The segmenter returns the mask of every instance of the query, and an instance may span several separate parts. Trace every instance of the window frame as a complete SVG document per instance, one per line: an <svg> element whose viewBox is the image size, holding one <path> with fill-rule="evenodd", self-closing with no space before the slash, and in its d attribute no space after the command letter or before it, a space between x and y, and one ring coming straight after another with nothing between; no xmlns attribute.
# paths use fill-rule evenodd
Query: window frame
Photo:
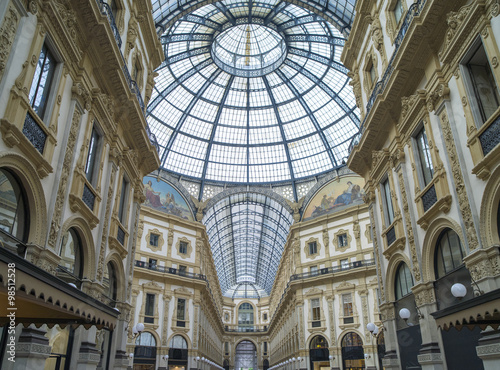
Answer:
<svg viewBox="0 0 500 370"><path fill-rule="evenodd" d="M177 310L176 317L177 321L185 321L186 319L186 299L184 298L177 298Z"/></svg>
<svg viewBox="0 0 500 370"><path fill-rule="evenodd" d="M435 276L436 280L440 279L464 266L465 262L463 260L466 255L466 251L465 251L460 238L456 231L450 228L445 228L440 234L437 240L435 245L434 258L434 268ZM461 263L456 265L454 258L454 254L452 250L452 246L449 240L449 236L448 236L450 232L455 234L458 241L458 247L460 252L461 258ZM447 269L445 265L445 261L443 257L442 248L440 248L441 243L445 237L448 243L447 246L450 252L450 254L452 265L451 269ZM438 264L440 260L442 263L442 269L443 273L441 275L440 270ZM438 261L438 254L440 254L441 259Z"/></svg>
<svg viewBox="0 0 500 370"><path fill-rule="evenodd" d="M180 241L179 244L179 254L187 254L188 244L188 243L184 241Z"/></svg>
<svg viewBox="0 0 500 370"><path fill-rule="evenodd" d="M152 293L146 293L145 296L145 303L144 316L146 317L153 318L154 320L155 312L155 307L156 295Z"/></svg>
<svg viewBox="0 0 500 370"><path fill-rule="evenodd" d="M130 181L125 173L122 178L122 181L120 193L120 198L118 206L118 214L117 214L119 222L125 227L127 227L127 219L129 202L130 186Z"/></svg>
<svg viewBox="0 0 500 370"><path fill-rule="evenodd" d="M494 113L487 117L482 106L481 100L478 96L477 87L474 82L474 78L471 72L469 64L471 60L475 57L481 48L482 48L486 57L486 66L488 67L489 77L488 81L492 82L494 94L494 97L497 101L497 105L496 112L500 107L500 91L498 82L493 72L493 68L490 62L487 49L484 44L480 36L478 36L472 44L471 46L459 63L460 70L463 77L464 85L474 123L477 129L481 128L492 116Z"/></svg>
<svg viewBox="0 0 500 370"><path fill-rule="evenodd" d="M395 299L399 300L409 295L413 293L411 289L414 285L414 281L413 276L409 267L405 262L401 262L396 269L394 285ZM403 285L402 277L404 280L405 284ZM407 279L409 275L410 279Z"/></svg>
<svg viewBox="0 0 500 370"><path fill-rule="evenodd" d="M340 248L343 248L348 247L349 243L347 233L343 233L338 235L337 236L338 247Z"/></svg>
<svg viewBox="0 0 500 370"><path fill-rule="evenodd" d="M354 317L354 310L352 293L348 292L350 293L342 293L341 298L342 296L342 310L343 318Z"/></svg>
<svg viewBox="0 0 500 370"><path fill-rule="evenodd" d="M429 140L425 126L422 122L417 128L412 136L412 146L417 169L417 174L418 180L422 189L423 189L428 185L433 182L434 174L434 168L435 166L433 162L431 150L429 143ZM426 179L424 167L424 160L430 161L430 169L428 166L430 173L430 179ZM426 148L421 148L421 141L419 137L421 134L427 146ZM423 153L427 150L427 154Z"/></svg>
<svg viewBox="0 0 500 370"><path fill-rule="evenodd" d="M98 121L95 119L93 122L91 131L89 139L88 149L85 161L84 169L85 177L87 181L92 187L96 187L99 176L99 166L98 164L102 155L103 141L104 136L102 131L99 126Z"/></svg>
<svg viewBox="0 0 500 370"><path fill-rule="evenodd" d="M317 242L315 241L310 241L312 242L308 242L309 253L310 255L314 255L318 253Z"/></svg>
<svg viewBox="0 0 500 370"><path fill-rule="evenodd" d="M311 315L312 321L321 321L321 307L320 298L313 298L310 300L311 306Z"/></svg>
<svg viewBox="0 0 500 370"><path fill-rule="evenodd" d="M56 100L58 93L57 93L61 79L63 66L63 59L55 46L55 44L48 34L43 41L42 46L38 53L37 65L36 63L34 73L29 86L28 98L29 102L29 109L43 122L46 127L45 128L50 126ZM36 76L36 72L41 53L43 52L44 46L53 58L54 66L50 82L47 88L47 94L45 100L45 105L41 114L33 107L33 103L30 96ZM38 77L41 79L42 75Z"/></svg>
<svg viewBox="0 0 500 370"><path fill-rule="evenodd" d="M387 228L394 223L395 217L394 206L392 202L391 189L390 181L387 175L380 183L381 198L383 209L384 219L386 223L385 228ZM388 208L390 204L390 209Z"/></svg>

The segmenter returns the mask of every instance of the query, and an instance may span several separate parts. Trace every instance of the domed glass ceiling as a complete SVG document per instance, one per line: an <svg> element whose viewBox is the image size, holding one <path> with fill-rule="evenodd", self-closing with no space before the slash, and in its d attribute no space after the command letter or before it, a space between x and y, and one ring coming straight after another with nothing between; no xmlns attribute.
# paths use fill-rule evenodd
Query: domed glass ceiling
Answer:
<svg viewBox="0 0 500 370"><path fill-rule="evenodd" d="M340 62L340 57L353 15L354 0L342 0L325 2L311 1L306 3L322 10L323 18L310 11L284 1L270 0L251 2L227 0L199 7L202 1L170 2L153 0L153 14L158 27L164 30L161 39L164 46L165 60L157 70L156 84L148 108L148 122L160 145L161 164L164 169L193 180L232 183L266 183L289 182L323 173L338 167L346 156L350 140L358 131L359 122L358 113L346 69Z"/></svg>

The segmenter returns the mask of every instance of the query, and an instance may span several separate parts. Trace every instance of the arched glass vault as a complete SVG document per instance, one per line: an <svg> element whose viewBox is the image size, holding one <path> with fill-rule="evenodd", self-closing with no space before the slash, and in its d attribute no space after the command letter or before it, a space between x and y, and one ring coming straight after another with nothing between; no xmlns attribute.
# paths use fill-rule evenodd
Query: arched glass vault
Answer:
<svg viewBox="0 0 500 370"><path fill-rule="evenodd" d="M350 142L359 130L359 114L347 71L339 60L354 17L355 0L313 0L292 2L277 0L168 1L152 0L153 14L166 59L156 70L155 84L147 110L147 122L158 139L161 167L174 177L196 184L195 196L199 201L209 199L204 192L208 185L235 188L247 184L247 191L227 196L207 209L203 221L206 226L223 294L228 296L251 295L263 296L270 293L293 217L277 200L252 191L254 185L290 187L297 203L300 185L331 172L344 164Z"/></svg>
<svg viewBox="0 0 500 370"><path fill-rule="evenodd" d="M223 199L207 210L203 222L206 226L210 244L222 291L224 295L232 297L237 289L250 284L256 292L260 292L257 298L270 294L277 270L283 251L290 225L293 221L292 215L281 205L277 201L262 194L252 193L238 193Z"/></svg>

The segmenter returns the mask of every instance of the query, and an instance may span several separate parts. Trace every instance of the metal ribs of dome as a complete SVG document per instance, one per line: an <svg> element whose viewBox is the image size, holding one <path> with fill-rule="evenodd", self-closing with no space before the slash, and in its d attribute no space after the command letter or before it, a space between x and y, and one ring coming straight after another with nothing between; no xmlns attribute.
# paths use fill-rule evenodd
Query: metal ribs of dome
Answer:
<svg viewBox="0 0 500 370"><path fill-rule="evenodd" d="M248 3L232 0L227 0L202 7L182 17L167 30L161 38L164 45L165 61L157 70L159 74L148 108L148 121L159 142L162 167L171 172L196 181L208 181L228 183L289 183L327 172L339 166L347 153L349 141L357 133L359 125L358 113L346 69L338 60L345 41L337 29L316 14L292 4L270 0ZM260 24L275 30L284 36L287 47L287 56L279 68L263 76L248 78L236 76L220 69L212 58L212 45L218 34L238 24Z"/></svg>

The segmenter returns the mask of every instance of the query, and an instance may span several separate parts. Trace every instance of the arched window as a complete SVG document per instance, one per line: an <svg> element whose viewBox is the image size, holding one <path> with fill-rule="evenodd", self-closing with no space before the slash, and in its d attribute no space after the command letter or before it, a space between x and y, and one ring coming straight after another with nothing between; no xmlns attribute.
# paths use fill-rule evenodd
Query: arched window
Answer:
<svg viewBox="0 0 500 370"><path fill-rule="evenodd" d="M104 274L103 284L105 289L104 292L107 297L111 300L110 305L114 306L117 299L117 281L115 268L111 262L108 262Z"/></svg>
<svg viewBox="0 0 500 370"><path fill-rule="evenodd" d="M342 357L344 369L365 369L365 361L364 356L363 343L361 337L357 334L353 332L348 332L343 338L341 343L342 347Z"/></svg>
<svg viewBox="0 0 500 370"><path fill-rule="evenodd" d="M0 167L0 229L23 242L27 242L29 220L26 196L24 190L16 176L8 170ZM13 243L14 252L17 253L17 247L15 247L15 243Z"/></svg>
<svg viewBox="0 0 500 370"><path fill-rule="evenodd" d="M316 336L311 340L310 349L324 348L328 348L328 343L324 337L320 336Z"/></svg>
<svg viewBox="0 0 500 370"><path fill-rule="evenodd" d="M187 349L188 347L186 340L182 336L178 335L177 335L173 337L170 342L170 348Z"/></svg>
<svg viewBox="0 0 500 370"><path fill-rule="evenodd" d="M82 245L81 240L77 232L71 227L63 236L62 238L60 254L61 259L58 266L60 267L58 276L65 281L75 283L78 287L81 283L83 264Z"/></svg>
<svg viewBox="0 0 500 370"><path fill-rule="evenodd" d="M253 328L254 322L254 315L253 306L249 303L244 303L239 306L238 313L238 326L244 329L249 329Z"/></svg>
<svg viewBox="0 0 500 370"><path fill-rule="evenodd" d="M153 335L149 332L144 332L140 334L136 340L135 344L141 346L147 346L156 347L156 341Z"/></svg>
<svg viewBox="0 0 500 370"><path fill-rule="evenodd" d="M436 279L440 278L463 265L464 252L460 242L459 236L451 229L447 229L440 234L435 252L435 267Z"/></svg>
<svg viewBox="0 0 500 370"><path fill-rule="evenodd" d="M399 266L396 273L395 292L396 300L400 299L411 293L412 293L411 288L414 284L412 275L406 263L402 262Z"/></svg>

